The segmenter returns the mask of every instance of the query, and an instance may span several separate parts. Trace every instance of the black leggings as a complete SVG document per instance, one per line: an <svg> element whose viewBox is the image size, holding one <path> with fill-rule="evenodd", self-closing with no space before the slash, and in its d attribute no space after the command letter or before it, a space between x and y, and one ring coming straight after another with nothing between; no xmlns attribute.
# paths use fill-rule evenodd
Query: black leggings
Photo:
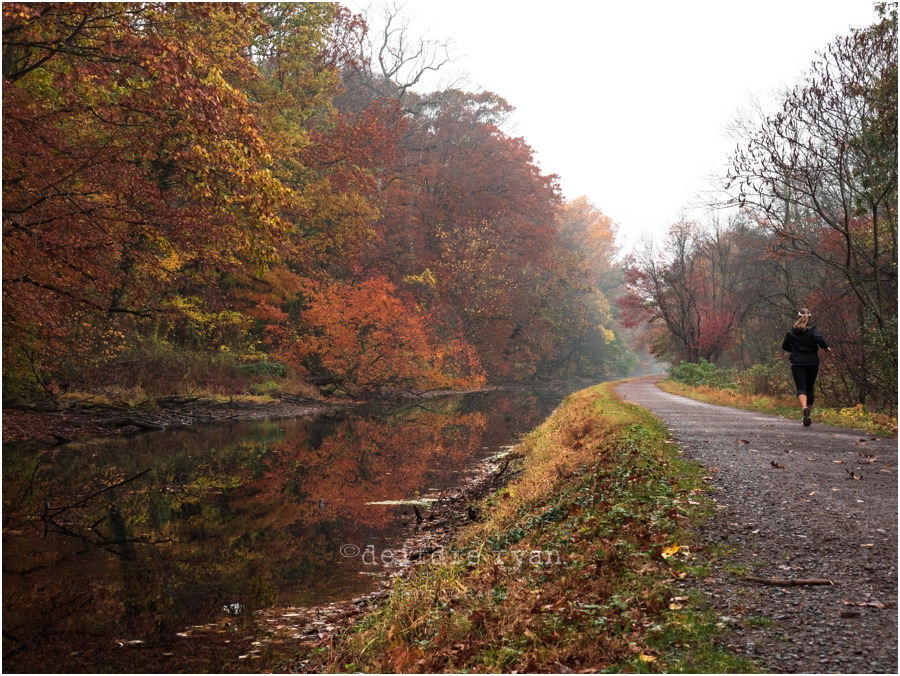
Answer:
<svg viewBox="0 0 900 676"><path fill-rule="evenodd" d="M811 407L814 402L814 385L817 377L819 365L801 365L791 364L791 371L795 382L798 395L807 395L807 406Z"/></svg>

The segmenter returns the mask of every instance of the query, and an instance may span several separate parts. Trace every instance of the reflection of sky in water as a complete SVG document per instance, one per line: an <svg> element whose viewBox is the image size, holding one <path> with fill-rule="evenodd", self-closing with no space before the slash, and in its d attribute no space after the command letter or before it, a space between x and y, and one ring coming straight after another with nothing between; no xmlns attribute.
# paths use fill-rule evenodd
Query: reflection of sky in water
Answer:
<svg viewBox="0 0 900 676"><path fill-rule="evenodd" d="M407 534L413 502L424 504L463 483L474 461L497 452L543 420L561 400L562 393L519 391L436 399L378 415L277 420L156 433L62 446L49 450L25 444L3 448L3 499L4 633L14 637L29 636L29 650L18 650L15 641L4 641L4 660L15 670L61 670L70 652L84 641L110 642L112 636L163 639L192 624L205 622L226 608L241 607L243 616L273 605L311 605L362 594L377 583L359 559L339 555L343 544L390 546ZM99 492L150 469L147 474L120 487Z"/></svg>

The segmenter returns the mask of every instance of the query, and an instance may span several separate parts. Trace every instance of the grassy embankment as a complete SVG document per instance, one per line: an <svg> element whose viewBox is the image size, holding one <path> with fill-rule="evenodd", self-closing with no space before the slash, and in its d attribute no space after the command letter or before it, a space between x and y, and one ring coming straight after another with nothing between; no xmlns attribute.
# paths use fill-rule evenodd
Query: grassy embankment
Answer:
<svg viewBox="0 0 900 676"><path fill-rule="evenodd" d="M705 385L693 386L666 379L657 383L660 388L668 392L708 403L779 415L789 419L800 420L802 416L796 397L763 396L730 389L722 389ZM859 430L872 434L889 437L897 436L897 418L879 413L870 412L861 406L850 408L821 408L817 406L813 410L813 423L824 424Z"/></svg>
<svg viewBox="0 0 900 676"><path fill-rule="evenodd" d="M633 672L754 672L753 664L718 645L723 627L698 593L683 592L673 581L709 574L708 563L698 557L689 527L713 510L700 466L683 460L661 423L646 411L618 400L607 383L572 395L519 448L525 457L521 475L481 504L482 520L462 531L452 548L443 552L443 560L416 567L415 574L396 583L395 592L326 649L312 653L310 667L330 671L396 672L459 672L560 671L561 667Z"/></svg>

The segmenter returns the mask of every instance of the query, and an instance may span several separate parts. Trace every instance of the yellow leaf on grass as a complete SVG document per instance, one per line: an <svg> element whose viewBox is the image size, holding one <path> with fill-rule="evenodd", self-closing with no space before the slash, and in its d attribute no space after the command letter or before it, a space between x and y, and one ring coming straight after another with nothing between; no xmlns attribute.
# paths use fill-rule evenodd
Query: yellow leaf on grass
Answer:
<svg viewBox="0 0 900 676"><path fill-rule="evenodd" d="M672 556L677 553L680 549L680 547L677 543L673 543L670 547L664 547L661 554L663 558L668 558Z"/></svg>
<svg viewBox="0 0 900 676"><path fill-rule="evenodd" d="M641 652L639 656L640 659L645 662L652 662L656 660L656 657L652 656L653 655L648 655L643 652Z"/></svg>
<svg viewBox="0 0 900 676"><path fill-rule="evenodd" d="M684 608L681 604L672 602L674 603L669 603L669 609L672 610L680 610Z"/></svg>

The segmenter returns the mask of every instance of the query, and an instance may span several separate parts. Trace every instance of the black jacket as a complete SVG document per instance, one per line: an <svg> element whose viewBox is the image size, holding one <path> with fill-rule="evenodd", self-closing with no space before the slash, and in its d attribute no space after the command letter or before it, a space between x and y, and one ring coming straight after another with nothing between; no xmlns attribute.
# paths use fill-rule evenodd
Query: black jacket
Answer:
<svg viewBox="0 0 900 676"><path fill-rule="evenodd" d="M782 343L782 349L791 353L789 359L791 364L802 365L819 365L818 348L827 349L828 345L823 337L816 327L813 326L801 333L791 329L786 335Z"/></svg>

